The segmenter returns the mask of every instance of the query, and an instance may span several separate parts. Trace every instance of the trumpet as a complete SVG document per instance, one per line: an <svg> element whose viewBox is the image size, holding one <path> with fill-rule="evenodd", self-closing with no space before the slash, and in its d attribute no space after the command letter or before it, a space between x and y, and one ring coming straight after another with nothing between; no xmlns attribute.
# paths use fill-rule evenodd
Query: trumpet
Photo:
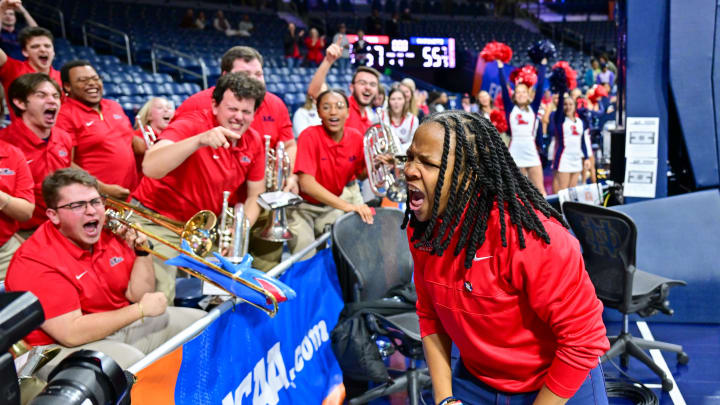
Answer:
<svg viewBox="0 0 720 405"><path fill-rule="evenodd" d="M136 120L143 136L146 145L149 149L157 141L157 137L154 131L150 125L144 125L141 120L140 115L136 115Z"/></svg>
<svg viewBox="0 0 720 405"><path fill-rule="evenodd" d="M230 191L224 191L223 196L223 204L220 221L218 225L218 244L220 253L229 252L228 260L234 263L240 263L248 251L250 226L249 220L244 213L244 205L241 203L236 203L234 207L229 207L229 203Z"/></svg>
<svg viewBox="0 0 720 405"><path fill-rule="evenodd" d="M270 147L271 135L265 135L266 164L265 175L266 190L269 192L281 191L286 178L290 177L290 158L285 150L283 142L278 142L274 151ZM291 240L293 236L288 227L285 206L271 210L271 219L265 227L257 232L257 236L261 239L274 242L282 242Z"/></svg>
<svg viewBox="0 0 720 405"><path fill-rule="evenodd" d="M401 155L398 147L390 129L382 123L376 123L369 128L364 135L364 144L365 159L368 175L368 181L371 189L374 194L379 197L386 197L395 202L406 202L407 192L405 177L403 171L403 159L400 159ZM383 155L391 155L394 161L392 165L384 162L378 158Z"/></svg>
<svg viewBox="0 0 720 405"><path fill-rule="evenodd" d="M215 264L203 258L212 250L213 241L216 237L214 230L216 219L215 214L210 211L200 211L184 224L110 197L106 197L106 227L116 234L122 226L134 230L180 253L186 255L208 267L214 271L263 295L272 308L267 308L239 297L201 273L195 270L182 267L177 267L189 274L213 285L227 292L231 295L265 312L272 318L278 311L278 303L276 297L270 292L243 279ZM175 232L190 244L192 252L185 251L179 246L144 229L138 224L131 220L134 214L138 215ZM167 257L145 246L139 248L163 260L167 260Z"/></svg>

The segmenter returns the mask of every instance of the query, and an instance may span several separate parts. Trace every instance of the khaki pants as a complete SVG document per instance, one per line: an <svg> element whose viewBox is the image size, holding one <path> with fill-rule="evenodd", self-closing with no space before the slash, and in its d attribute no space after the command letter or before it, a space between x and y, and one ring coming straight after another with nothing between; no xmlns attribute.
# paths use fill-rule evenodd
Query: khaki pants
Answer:
<svg viewBox="0 0 720 405"><path fill-rule="evenodd" d="M168 305L173 305L175 296L175 280L177 273L177 267L164 264L165 261L153 256L156 284L156 291L163 292L166 296L168 301ZM137 215L132 219L145 230L168 241L176 246L180 247L180 239L179 235L172 231ZM153 241L153 250L166 257L171 258L180 254L175 250L159 242ZM138 205L137 201L133 200L133 205Z"/></svg>
<svg viewBox="0 0 720 405"><path fill-rule="evenodd" d="M341 216L344 212L338 209L328 206L320 206L307 203L302 203L295 207L288 209L289 221L289 228L295 237L288 242L291 253L296 253L309 245L319 236L324 232L327 225L332 225L337 218ZM340 198L352 204L363 204L363 199L357 183L345 187ZM301 259L304 260L308 259L314 255L314 252L310 252Z"/></svg>
<svg viewBox="0 0 720 405"><path fill-rule="evenodd" d="M17 237L13 234L7 242L0 247L0 281L4 280L6 276L7 269L9 265L14 253L21 245Z"/></svg>
<svg viewBox="0 0 720 405"><path fill-rule="evenodd" d="M59 364L62 359L79 350L93 350L102 352L115 360L121 368L125 369L134 364L156 348L202 317L206 315L206 312L198 309L177 307L167 307L166 312L158 317L146 317L142 320L136 321L101 340L75 347L69 348L54 344L45 347L48 348L61 347L60 353L36 374L42 379L46 380L53 368Z"/></svg>

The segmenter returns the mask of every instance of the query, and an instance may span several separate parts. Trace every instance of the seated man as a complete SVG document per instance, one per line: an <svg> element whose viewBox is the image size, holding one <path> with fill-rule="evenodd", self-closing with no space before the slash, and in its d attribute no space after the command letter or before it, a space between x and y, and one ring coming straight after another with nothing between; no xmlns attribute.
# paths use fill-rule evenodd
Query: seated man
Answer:
<svg viewBox="0 0 720 405"><path fill-rule="evenodd" d="M145 237L132 231L125 231L122 239L103 228L105 221L104 199L99 194L97 180L86 172L75 168L63 168L48 176L43 183L43 196L46 203L48 220L17 250L10 264L6 281L7 291L30 291L37 296L43 308L46 320L40 328L30 333L25 339L31 346L60 345L64 349L45 369L47 373L64 357L79 348L102 351L112 357L121 367L126 368L204 315L204 311L188 308L167 307L165 295L155 292L155 281L152 260L145 251L139 250L146 242Z"/></svg>
<svg viewBox="0 0 720 405"><path fill-rule="evenodd" d="M145 175L132 195L134 203L174 220L185 222L200 210L210 210L220 217L224 190L233 193L239 201L244 203L245 212L252 226L261 211L256 199L265 189L264 181L265 161L264 147L259 134L250 128L256 110L262 101L266 91L262 83L244 73L227 73L220 77L212 93L212 109L188 112L176 119L159 135L158 140L146 153L143 162L143 171ZM155 275L158 281L157 290L165 293L170 301L175 297L175 267L158 262ZM174 243L179 244L179 235L170 230L140 218L139 223L146 229ZM176 255L170 248L158 247L158 252L167 256ZM237 194L246 185L246 198Z"/></svg>

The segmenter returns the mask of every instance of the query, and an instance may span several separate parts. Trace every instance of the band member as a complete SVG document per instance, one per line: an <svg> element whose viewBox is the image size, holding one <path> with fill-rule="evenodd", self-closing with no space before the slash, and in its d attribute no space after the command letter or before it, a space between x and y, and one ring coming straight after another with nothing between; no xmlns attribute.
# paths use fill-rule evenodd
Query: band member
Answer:
<svg viewBox="0 0 720 405"><path fill-rule="evenodd" d="M298 139L298 158L294 172L299 175L301 194L305 201L298 206L289 209L289 229L296 236L288 244L293 253L300 251L324 232L324 228L345 212L356 211L365 223L373 223L372 210L363 201L356 183L349 187L345 187L355 175L359 178L366 177L362 136L357 130L345 126L348 114L348 99L341 91L329 90L320 94L317 101L318 111L323 125L309 127L301 133ZM313 256L309 253L306 258Z"/></svg>
<svg viewBox="0 0 720 405"><path fill-rule="evenodd" d="M19 223L30 219L34 210L33 179L25 157L21 150L0 139L0 280L5 279L6 270L14 253L20 246L20 241L14 234L19 228Z"/></svg>
<svg viewBox="0 0 720 405"><path fill-rule="evenodd" d="M545 78L545 69L547 62L544 58L538 70L538 80L534 99L530 102L530 90L526 84L522 83L516 84L513 98L510 97L501 61L497 61L504 108L511 138L508 149L516 164L524 175L528 176L535 187L545 196L545 191L541 161L538 152L536 142L536 116L541 103Z"/></svg>
<svg viewBox="0 0 720 405"><path fill-rule="evenodd" d="M256 109L251 128L262 136L267 135L271 136L270 148L274 149L278 141L282 141L291 161L291 167L295 163L296 145L288 110L282 100L274 94L266 91L265 95L260 104ZM226 51L221 60L221 74L243 72L259 81L264 85L265 81L263 70L263 57L255 48L244 46L236 46ZM176 110L175 117L179 118L187 112L199 110L210 110L212 95L215 87L211 87L188 98ZM290 176L286 181L284 190L298 193L297 179L295 176Z"/></svg>
<svg viewBox="0 0 720 405"><path fill-rule="evenodd" d="M96 179L83 170L65 167L51 174L43 181L43 194L49 219L17 250L8 270L6 284L9 291L30 291L38 297L45 314L45 322L24 339L33 346L58 345L64 349L45 369L50 370L64 357L79 348L101 351L109 355L125 368L139 360L152 350L202 316L205 312L189 308L168 308L164 294L154 292L154 279L152 262L147 252L138 249L145 244L145 236L126 230L121 239L104 228L105 218L104 200L100 195Z"/></svg>
<svg viewBox="0 0 720 405"><path fill-rule="evenodd" d="M142 162L147 148L153 144L157 138L167 127L174 116L175 110L173 102L162 97L152 97L138 112L134 126L135 132L133 140L133 149L135 153L136 164L138 169L138 181L142 176ZM145 133L149 138L145 139Z"/></svg>
<svg viewBox="0 0 720 405"><path fill-rule="evenodd" d="M42 196L42 183L46 176L58 169L70 167L72 159L71 155L73 146L72 136L54 125L61 106L61 90L57 83L44 73L31 73L19 77L10 85L8 97L10 107L18 118L13 121L10 126L0 131L0 138L20 148L27 160L34 182L34 189L35 209L31 220L21 224L21 229L30 232L47 220L46 211L47 207Z"/></svg>
<svg viewBox="0 0 720 405"><path fill-rule="evenodd" d="M359 66L354 73L350 86L351 95L349 99L349 114L345 126L356 130L363 135L372 124L372 114L370 110L374 98L378 95L379 87L380 73L376 70L372 68L364 66ZM308 88L308 94L316 100L321 88L332 65L342 54L342 48L338 42L332 44L327 48L325 56L315 73Z"/></svg>
<svg viewBox="0 0 720 405"><path fill-rule="evenodd" d="M414 134L419 124L417 118L410 111L410 101L405 96L403 91L399 87L395 87L390 90L388 98L388 109L380 111L381 120L392 132L393 138L400 154L404 154L411 142Z"/></svg>
<svg viewBox="0 0 720 405"><path fill-rule="evenodd" d="M404 170L408 185L408 206L403 226L407 226L417 292L417 311L426 359L432 380L435 402L476 404L503 403L512 395L513 403L562 404L570 397L569 404L608 404L598 358L610 347L602 319L603 307L585 270L578 242L568 231L560 213L554 210L519 170L490 121L461 111L448 111L430 115L415 133ZM459 348L460 358L453 371L450 364L451 342Z"/></svg>
<svg viewBox="0 0 720 405"><path fill-rule="evenodd" d="M37 27L26 27L20 31L18 37L22 50L23 55L27 58L24 62L7 56L5 52L0 49L0 80L7 95L10 84L16 79L23 74L32 73L44 73L48 75L60 86L61 84L61 73L52 67L53 60L55 56L53 42L54 38L51 32L45 28ZM13 7L9 4L16 3L12 0L2 0L0 3L0 14ZM15 120L14 112L11 108L10 113L11 120Z"/></svg>
<svg viewBox="0 0 720 405"><path fill-rule="evenodd" d="M587 123L576 115L576 103L570 96L565 93L560 97L563 101L563 113L558 110L552 112L550 120L553 124L553 128L555 143L555 156L553 160L554 179L553 184L553 192L556 193L560 190L576 186L581 172L590 168L589 152L591 148L589 140L589 129Z"/></svg>
<svg viewBox="0 0 720 405"><path fill-rule="evenodd" d="M122 108L117 102L103 98L103 84L101 78L90 63L84 60L75 60L66 63L61 69L63 88L67 95L59 114L56 126L72 134L75 146L74 153L74 165L87 171L99 180L102 194L125 200L138 183L134 155L132 147L133 131L129 120Z"/></svg>
<svg viewBox="0 0 720 405"><path fill-rule="evenodd" d="M25 9L20 1L14 2L15 6L6 8L0 16L0 48L10 57L20 60L24 60L25 58L22 53L22 49L18 40L18 30L17 22L18 14L21 15L28 27L35 27L38 25L29 12Z"/></svg>
<svg viewBox="0 0 720 405"><path fill-rule="evenodd" d="M241 187L246 187L247 196L239 201L244 202L245 212L252 225L256 220L260 211L257 201L258 195L265 191L264 179L265 161L264 145L259 134L250 128L255 110L261 104L265 91L263 83L243 73L229 73L220 77L213 91L211 112L203 110L184 114L169 125L159 136L159 140L146 152L143 164L144 177L132 195L136 203L159 214L184 223L200 210L212 210L219 218L225 190L238 194ZM156 262L157 290L164 292L171 301L174 297L175 281L175 268ZM142 226L164 238L179 244L179 235L148 221L141 221ZM156 250L165 256L172 257L178 255L172 249L158 246Z"/></svg>

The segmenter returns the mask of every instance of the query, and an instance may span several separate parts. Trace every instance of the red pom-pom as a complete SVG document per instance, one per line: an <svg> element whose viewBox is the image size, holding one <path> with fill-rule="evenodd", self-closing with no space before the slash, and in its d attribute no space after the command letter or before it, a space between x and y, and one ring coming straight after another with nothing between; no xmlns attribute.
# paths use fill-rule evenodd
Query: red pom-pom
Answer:
<svg viewBox="0 0 720 405"><path fill-rule="evenodd" d="M490 41L492 42L487 43L483 49L480 54L481 58L487 62L490 62L498 60L502 61L504 63L509 63L512 57L512 49L506 44L494 41Z"/></svg>
<svg viewBox="0 0 720 405"><path fill-rule="evenodd" d="M588 108L587 102L584 98L578 97L577 102L577 109L586 108Z"/></svg>
<svg viewBox="0 0 720 405"><path fill-rule="evenodd" d="M498 43L494 41L487 43L482 51L481 50L480 56L487 62L491 62L496 60L496 52Z"/></svg>
<svg viewBox="0 0 720 405"><path fill-rule="evenodd" d="M609 96L608 95L608 93L606 89L603 85L597 85L597 84L592 87L588 93L588 98L593 104L597 104L597 103L601 98Z"/></svg>
<svg viewBox="0 0 720 405"><path fill-rule="evenodd" d="M496 128L499 133L507 132L508 127L504 113L497 109L493 109L490 114L490 118L491 122Z"/></svg>
<svg viewBox="0 0 720 405"><path fill-rule="evenodd" d="M503 43L498 43L498 47L496 55L496 59L500 60L504 63L509 63L512 57L513 52L511 48L507 45Z"/></svg>
<svg viewBox="0 0 720 405"><path fill-rule="evenodd" d="M527 65L521 68L515 69L511 72L510 77L510 81L516 85L520 84L524 84L529 87L534 86L537 81L537 73L533 66Z"/></svg>
<svg viewBox="0 0 720 405"><path fill-rule="evenodd" d="M552 66L553 69L560 67L565 71L568 90L572 90L577 87L577 72L571 68L568 62L564 61L559 61Z"/></svg>

